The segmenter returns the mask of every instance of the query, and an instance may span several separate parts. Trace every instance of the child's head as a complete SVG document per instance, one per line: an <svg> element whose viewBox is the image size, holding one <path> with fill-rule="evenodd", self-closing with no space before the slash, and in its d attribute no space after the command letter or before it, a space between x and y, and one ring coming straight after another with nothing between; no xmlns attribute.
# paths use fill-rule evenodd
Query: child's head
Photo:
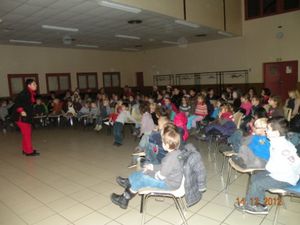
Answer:
<svg viewBox="0 0 300 225"><path fill-rule="evenodd" d="M97 108L97 106L95 102L93 102L95 101L91 102L91 108Z"/></svg>
<svg viewBox="0 0 300 225"><path fill-rule="evenodd" d="M128 103L122 103L122 111L128 111L129 106Z"/></svg>
<svg viewBox="0 0 300 225"><path fill-rule="evenodd" d="M265 109L262 107L260 107L256 109L253 115L254 118L257 119L261 118L265 118L267 117L267 113Z"/></svg>
<svg viewBox="0 0 300 225"><path fill-rule="evenodd" d="M241 96L241 102L246 102L250 101L250 99L249 94L245 94Z"/></svg>
<svg viewBox="0 0 300 225"><path fill-rule="evenodd" d="M143 114L147 112L149 113L150 111L150 107L149 103L142 103L142 105L141 103L139 107L141 114Z"/></svg>
<svg viewBox="0 0 300 225"><path fill-rule="evenodd" d="M220 107L220 112L221 114L224 113L228 112L232 112L232 108L230 104L222 104Z"/></svg>
<svg viewBox="0 0 300 225"><path fill-rule="evenodd" d="M181 103L182 101L182 105L187 105L188 103L188 99L185 97L183 97Z"/></svg>
<svg viewBox="0 0 300 225"><path fill-rule="evenodd" d="M260 103L260 98L257 96L253 96L251 100L252 105L254 106L258 106Z"/></svg>
<svg viewBox="0 0 300 225"><path fill-rule="evenodd" d="M54 105L55 104L59 104L60 103L60 99L56 98L53 100Z"/></svg>
<svg viewBox="0 0 300 225"><path fill-rule="evenodd" d="M292 90L288 92L289 98L293 99L298 98L300 97L299 91L297 90Z"/></svg>
<svg viewBox="0 0 300 225"><path fill-rule="evenodd" d="M170 130L164 133L162 137L163 146L164 150L168 151L169 152L173 151L178 149L180 145L180 136L176 130L172 129L170 129Z"/></svg>
<svg viewBox="0 0 300 225"><path fill-rule="evenodd" d="M264 96L270 96L271 94L271 92L269 88L263 88L261 92L261 95Z"/></svg>
<svg viewBox="0 0 300 225"><path fill-rule="evenodd" d="M170 121L167 116L160 116L158 120L158 129L161 130L162 130L167 123L170 122Z"/></svg>
<svg viewBox="0 0 300 225"><path fill-rule="evenodd" d="M264 136L266 135L267 123L267 118L259 118L261 119L257 119L254 123L254 127L255 129L254 131L256 135Z"/></svg>
<svg viewBox="0 0 300 225"><path fill-rule="evenodd" d="M214 89L213 88L209 88L207 92L210 96L213 96L214 94Z"/></svg>
<svg viewBox="0 0 300 225"><path fill-rule="evenodd" d="M165 105L170 105L171 103L171 99L169 97L165 97L167 98L164 98L164 101Z"/></svg>
<svg viewBox="0 0 300 225"><path fill-rule="evenodd" d="M7 101L3 100L0 101L0 106L2 107L6 107L7 105Z"/></svg>
<svg viewBox="0 0 300 225"><path fill-rule="evenodd" d="M42 104L42 99L41 98L37 98L36 101L37 106L38 105Z"/></svg>
<svg viewBox="0 0 300 225"><path fill-rule="evenodd" d="M270 106L274 108L282 106L281 105L281 100L280 96L271 96L268 101L268 103Z"/></svg>
<svg viewBox="0 0 300 225"><path fill-rule="evenodd" d="M205 100L205 99L204 95L199 95L197 98L197 102L199 103L203 103Z"/></svg>
<svg viewBox="0 0 300 225"><path fill-rule="evenodd" d="M110 105L109 104L109 100L108 99L104 99L103 101L103 105L106 106Z"/></svg>
<svg viewBox="0 0 300 225"><path fill-rule="evenodd" d="M156 109L157 107L156 103L150 103L149 107L150 109L150 113L156 112Z"/></svg>
<svg viewBox="0 0 300 225"><path fill-rule="evenodd" d="M189 92L189 95L192 97L196 95L196 90L195 89L191 89Z"/></svg>
<svg viewBox="0 0 300 225"><path fill-rule="evenodd" d="M270 138L274 138L287 135L288 129L288 124L286 120L282 117L275 117L268 120L267 131L266 129L267 137Z"/></svg>
<svg viewBox="0 0 300 225"><path fill-rule="evenodd" d="M233 90L232 94L232 98L235 99L236 99L240 98L241 94L239 90Z"/></svg>

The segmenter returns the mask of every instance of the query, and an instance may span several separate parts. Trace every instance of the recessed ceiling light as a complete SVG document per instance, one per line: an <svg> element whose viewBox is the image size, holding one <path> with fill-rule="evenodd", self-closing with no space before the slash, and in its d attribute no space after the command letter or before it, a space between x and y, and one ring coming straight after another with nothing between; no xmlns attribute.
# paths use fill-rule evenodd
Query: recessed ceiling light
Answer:
<svg viewBox="0 0 300 225"><path fill-rule="evenodd" d="M79 47L88 48L97 48L100 46L94 45L82 44L78 44L75 46Z"/></svg>
<svg viewBox="0 0 300 225"><path fill-rule="evenodd" d="M206 34L199 34L195 35L195 37L206 37L208 35Z"/></svg>
<svg viewBox="0 0 300 225"><path fill-rule="evenodd" d="M12 39L8 41L12 43L16 43L31 44L42 44L42 42L38 41L34 41L20 40L16 40Z"/></svg>
<svg viewBox="0 0 300 225"><path fill-rule="evenodd" d="M197 24L196 24L189 22L181 20L175 20L175 23L186 26L194 28L198 28L201 27Z"/></svg>
<svg viewBox="0 0 300 225"><path fill-rule="evenodd" d="M77 32L80 30L77 28L61 27L59 26L46 25L42 25L42 28L46 29L57 30L68 31L73 32Z"/></svg>
<svg viewBox="0 0 300 225"><path fill-rule="evenodd" d="M178 42L168 41L162 41L162 43L169 44L178 45L179 43Z"/></svg>
<svg viewBox="0 0 300 225"><path fill-rule="evenodd" d="M2 19L0 19L0 24L2 21Z"/></svg>
<svg viewBox="0 0 300 225"><path fill-rule="evenodd" d="M139 49L133 48L122 48L123 50L130 51L139 51Z"/></svg>
<svg viewBox="0 0 300 225"><path fill-rule="evenodd" d="M218 31L217 33L224 36L231 37L233 36L233 34L223 31Z"/></svg>
<svg viewBox="0 0 300 225"><path fill-rule="evenodd" d="M136 36L124 35L120 34L116 34L115 37L122 38L131 39L140 40L141 38Z"/></svg>
<svg viewBox="0 0 300 225"><path fill-rule="evenodd" d="M138 8L122 5L120 4L107 1L101 1L98 3L102 6L108 7L111 8L120 10L133 13L137 13L136 14L141 12L142 10Z"/></svg>
<svg viewBox="0 0 300 225"><path fill-rule="evenodd" d="M142 22L142 20L141 20L135 19L137 20L130 20L129 19L128 24L141 24Z"/></svg>

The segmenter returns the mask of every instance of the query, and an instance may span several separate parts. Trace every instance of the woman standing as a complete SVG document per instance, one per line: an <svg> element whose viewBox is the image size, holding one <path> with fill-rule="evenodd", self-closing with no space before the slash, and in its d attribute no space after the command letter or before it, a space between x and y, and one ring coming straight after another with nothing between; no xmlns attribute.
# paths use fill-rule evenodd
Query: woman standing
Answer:
<svg viewBox="0 0 300 225"><path fill-rule="evenodd" d="M36 95L35 91L37 90L37 86L36 82L32 79L27 79L25 83L26 88L23 91L19 93L15 100L15 103L13 113L13 118L20 130L22 134L22 142L23 154L27 156L36 156L40 155L37 151L33 149L32 144L31 136L32 132L33 112L33 105L35 102L35 95Z"/></svg>

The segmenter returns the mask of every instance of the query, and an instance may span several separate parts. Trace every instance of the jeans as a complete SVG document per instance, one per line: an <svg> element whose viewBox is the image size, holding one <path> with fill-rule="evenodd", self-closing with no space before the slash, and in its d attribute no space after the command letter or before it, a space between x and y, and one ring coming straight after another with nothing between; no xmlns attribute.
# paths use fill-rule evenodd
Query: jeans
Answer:
<svg viewBox="0 0 300 225"><path fill-rule="evenodd" d="M228 139L228 143L232 145L232 148L234 152L238 153L242 143L242 140L243 134L241 130L236 130Z"/></svg>
<svg viewBox="0 0 300 225"><path fill-rule="evenodd" d="M114 142L120 144L122 144L123 136L122 134L123 130L123 126L124 126L123 124L119 122L115 122L113 128Z"/></svg>
<svg viewBox="0 0 300 225"><path fill-rule="evenodd" d="M265 191L272 188L279 188L277 189L285 188L291 186L289 183L283 182L276 180L269 176L269 172L267 171L263 171L255 174L251 176L250 184L248 191L246 195L246 203L249 204L254 205L259 203L261 204L268 205L265 197Z"/></svg>
<svg viewBox="0 0 300 225"><path fill-rule="evenodd" d="M131 174L128 179L129 179L131 186L131 188L130 188L133 192L137 192L139 189L144 188L155 188L164 189L168 189L168 187L164 181L158 180L152 177L141 172L135 172Z"/></svg>

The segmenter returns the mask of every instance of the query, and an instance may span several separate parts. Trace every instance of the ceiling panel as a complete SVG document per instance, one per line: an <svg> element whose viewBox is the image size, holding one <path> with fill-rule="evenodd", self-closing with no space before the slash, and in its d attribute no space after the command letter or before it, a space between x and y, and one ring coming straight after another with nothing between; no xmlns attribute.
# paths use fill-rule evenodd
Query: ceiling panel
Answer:
<svg viewBox="0 0 300 225"><path fill-rule="evenodd" d="M174 18L143 10L140 14L135 14L105 7L98 5L96 0L0 0L0 17L3 21L0 24L0 43L10 44L9 39L15 39L38 40L43 42L42 46L46 46L66 48L77 48L75 44L79 44L99 45L99 49L112 50L122 50L122 48L133 48L137 45L141 45L140 50L155 48L172 46L161 42L165 40L170 41L198 42L223 38L225 36L218 35L216 30L206 27L201 27L196 29L174 23ZM48 25L78 28L79 32L75 32L42 29L41 25ZM124 39L115 37L116 34L139 36L141 40ZM76 39L69 45L65 45L62 39L66 36ZM128 24L128 21L135 19L142 20L142 24ZM207 33L208 37L195 37L195 34Z"/></svg>

